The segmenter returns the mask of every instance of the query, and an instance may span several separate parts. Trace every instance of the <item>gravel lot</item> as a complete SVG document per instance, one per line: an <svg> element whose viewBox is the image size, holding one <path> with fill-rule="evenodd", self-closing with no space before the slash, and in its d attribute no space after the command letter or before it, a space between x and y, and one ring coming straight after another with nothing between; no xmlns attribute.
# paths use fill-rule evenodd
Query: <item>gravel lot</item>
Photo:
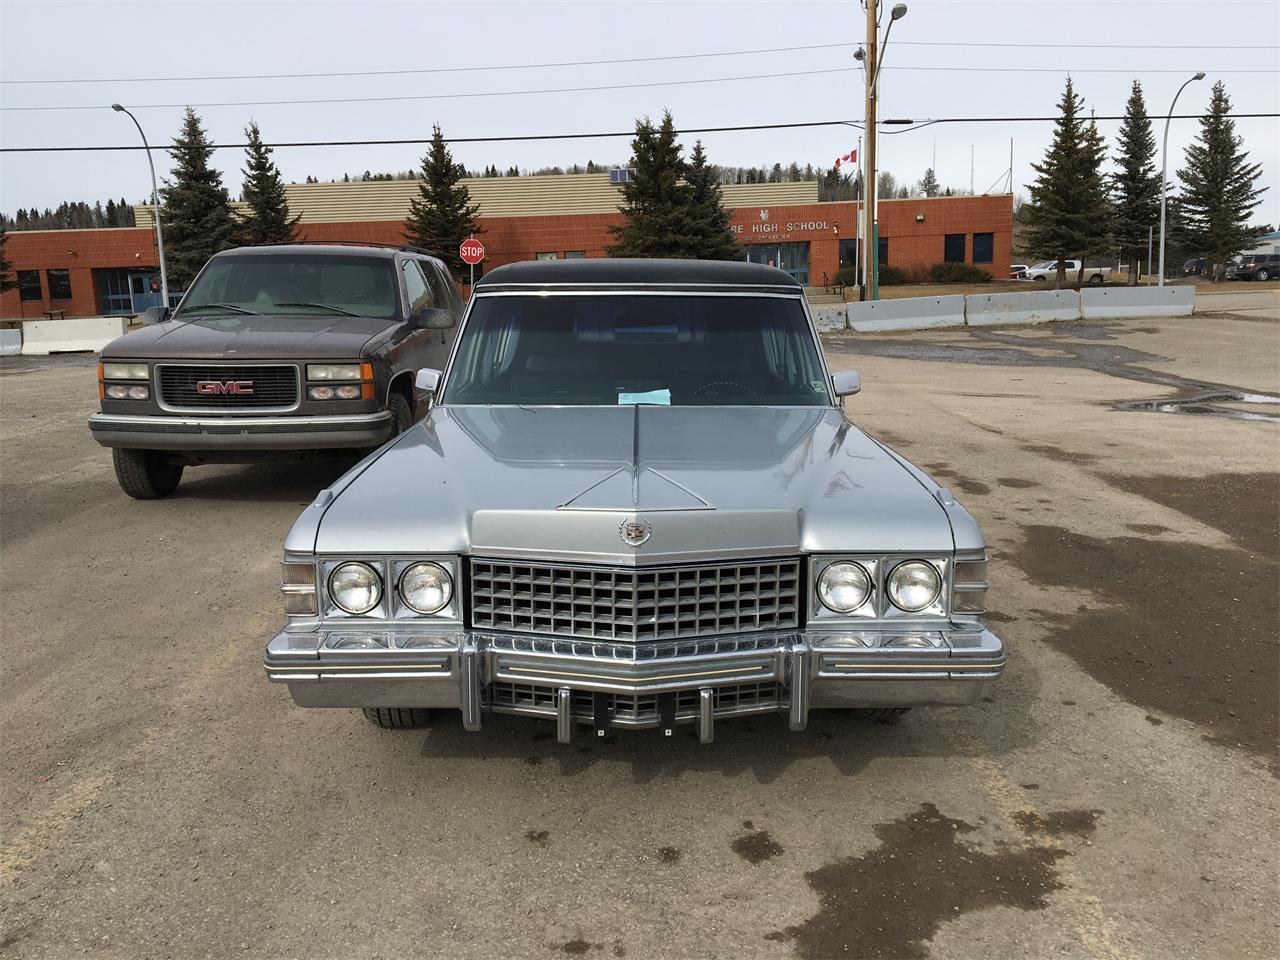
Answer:
<svg viewBox="0 0 1280 960"><path fill-rule="evenodd" d="M950 484L983 525L993 556L993 624L1011 651L1006 678L973 708L916 710L890 725L817 712L805 733L790 734L782 717L719 724L714 746L641 732L560 747L550 724L494 716L474 735L452 720L413 734L377 730L352 711L303 711L261 676L261 647L279 622L279 544L299 510L345 465L208 467L189 471L175 498L143 504L124 497L84 421L95 405L92 357L0 361L1 575L0 953L11 956L600 957L1273 957L1280 953L1277 759L1280 407L1234 396L1280 393L1280 311L1265 304L1229 315L827 340L833 366L860 370L865 390L848 404L856 421Z"/></svg>

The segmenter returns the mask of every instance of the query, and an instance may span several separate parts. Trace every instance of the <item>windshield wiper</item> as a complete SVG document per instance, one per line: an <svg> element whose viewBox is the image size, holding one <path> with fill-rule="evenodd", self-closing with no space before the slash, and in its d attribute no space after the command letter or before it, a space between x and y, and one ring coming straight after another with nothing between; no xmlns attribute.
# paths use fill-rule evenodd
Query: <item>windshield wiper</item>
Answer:
<svg viewBox="0 0 1280 960"><path fill-rule="evenodd" d="M335 313L347 316L355 317L360 315L350 311L328 304L312 302L283 302L273 304L274 307L286 307L317 308L329 310Z"/></svg>
<svg viewBox="0 0 1280 960"><path fill-rule="evenodd" d="M184 306L179 313L184 314L191 312L196 312L212 308L218 308L233 311L239 314L246 315L261 315L256 312L233 304L225 303L205 303L191 306Z"/></svg>

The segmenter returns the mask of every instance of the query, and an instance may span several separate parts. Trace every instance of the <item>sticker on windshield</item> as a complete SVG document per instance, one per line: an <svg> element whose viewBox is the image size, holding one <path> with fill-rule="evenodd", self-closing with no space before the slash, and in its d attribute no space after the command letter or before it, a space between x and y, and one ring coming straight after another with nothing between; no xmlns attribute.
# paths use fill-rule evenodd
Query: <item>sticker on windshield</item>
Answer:
<svg viewBox="0 0 1280 960"><path fill-rule="evenodd" d="M664 405L670 405L671 401L670 389L666 388L644 392L619 392L618 399L618 405L636 405L641 404Z"/></svg>
<svg viewBox="0 0 1280 960"><path fill-rule="evenodd" d="M818 394L824 394L826 391L824 384L821 380L811 381L811 386L814 392Z"/></svg>

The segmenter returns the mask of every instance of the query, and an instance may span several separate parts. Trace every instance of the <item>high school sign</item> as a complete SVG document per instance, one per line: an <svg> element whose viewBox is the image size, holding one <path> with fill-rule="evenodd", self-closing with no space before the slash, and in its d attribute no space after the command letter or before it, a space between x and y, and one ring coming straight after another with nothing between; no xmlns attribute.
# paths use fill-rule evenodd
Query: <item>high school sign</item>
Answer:
<svg viewBox="0 0 1280 960"><path fill-rule="evenodd" d="M824 236L829 237L833 231L832 223L825 220L772 220L769 208L760 208L753 211L734 211L729 229L740 242L766 241L771 242L816 239Z"/></svg>

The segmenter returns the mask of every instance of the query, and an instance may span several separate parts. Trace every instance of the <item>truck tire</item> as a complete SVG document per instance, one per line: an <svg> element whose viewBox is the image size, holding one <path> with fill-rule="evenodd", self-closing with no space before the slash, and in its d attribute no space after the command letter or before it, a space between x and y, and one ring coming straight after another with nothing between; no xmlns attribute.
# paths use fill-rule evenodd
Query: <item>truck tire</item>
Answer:
<svg viewBox="0 0 1280 960"><path fill-rule="evenodd" d="M392 437L398 436L413 425L414 420L413 411L407 399L401 393L391 393L388 408L392 414L393 428Z"/></svg>
<svg viewBox="0 0 1280 960"><path fill-rule="evenodd" d="M412 729L425 726L429 722L431 711L423 708L363 708L363 714L367 720L384 729Z"/></svg>
<svg viewBox="0 0 1280 960"><path fill-rule="evenodd" d="M1256 279L1260 281L1265 281L1270 279L1270 272L1264 268L1256 271Z"/></svg>
<svg viewBox="0 0 1280 960"><path fill-rule="evenodd" d="M1042 283L1046 282L1047 277L1043 275L1038 275L1032 278L1034 282Z"/></svg>
<svg viewBox="0 0 1280 960"><path fill-rule="evenodd" d="M113 463L118 482L122 490L132 498L142 500L160 499L172 494L179 484L184 469L183 465L166 462L164 453L160 451L113 448Z"/></svg>
<svg viewBox="0 0 1280 960"><path fill-rule="evenodd" d="M1103 286L1104 280L1101 274L1095 274L1090 277L1088 282L1090 286Z"/></svg>
<svg viewBox="0 0 1280 960"><path fill-rule="evenodd" d="M882 707L880 708L864 708L856 711L862 718L869 721L886 722L903 714L910 710L910 707Z"/></svg>

